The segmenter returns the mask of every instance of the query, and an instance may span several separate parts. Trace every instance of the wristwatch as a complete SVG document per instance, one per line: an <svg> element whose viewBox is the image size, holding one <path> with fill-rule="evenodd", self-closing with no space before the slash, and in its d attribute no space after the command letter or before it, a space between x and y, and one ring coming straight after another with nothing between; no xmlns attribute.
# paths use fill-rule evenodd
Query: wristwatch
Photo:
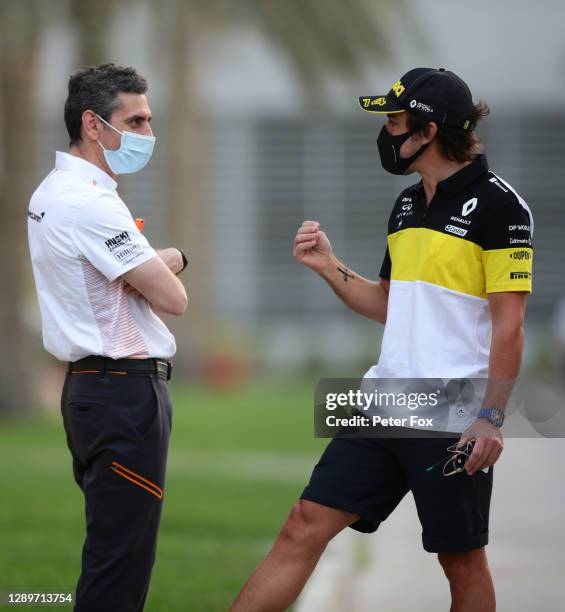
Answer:
<svg viewBox="0 0 565 612"><path fill-rule="evenodd" d="M505 415L504 411L494 407L492 408L484 408L480 409L478 413L477 418L485 418L493 425L500 428L504 424Z"/></svg>
<svg viewBox="0 0 565 612"><path fill-rule="evenodd" d="M179 252L180 252L182 259L183 264L182 268L179 272L178 274L182 273L184 271L188 264L188 259L184 251L181 249L177 247L176 247Z"/></svg>

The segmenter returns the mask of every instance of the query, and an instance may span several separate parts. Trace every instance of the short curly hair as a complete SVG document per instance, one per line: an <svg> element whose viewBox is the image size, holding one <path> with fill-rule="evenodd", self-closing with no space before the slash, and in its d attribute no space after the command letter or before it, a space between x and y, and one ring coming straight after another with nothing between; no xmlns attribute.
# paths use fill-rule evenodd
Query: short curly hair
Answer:
<svg viewBox="0 0 565 612"><path fill-rule="evenodd" d="M68 94L64 109L64 119L70 140L70 146L79 143L81 139L82 116L85 110L91 110L106 120L109 120L112 113L119 105L117 95L122 92L142 94L146 93L148 87L146 79L133 68L120 66L113 63L106 63L81 69L70 77L68 85Z"/></svg>
<svg viewBox="0 0 565 612"><path fill-rule="evenodd" d="M469 118L472 128L473 129L465 130L459 127L438 124L437 142L442 155L447 159L451 161L463 162L472 161L476 155L482 152L483 147L475 132L475 127L478 122L488 115L490 111L488 106L482 101L473 105ZM426 134L429 121L422 117L413 113L408 112L407 123L409 130L421 133Z"/></svg>

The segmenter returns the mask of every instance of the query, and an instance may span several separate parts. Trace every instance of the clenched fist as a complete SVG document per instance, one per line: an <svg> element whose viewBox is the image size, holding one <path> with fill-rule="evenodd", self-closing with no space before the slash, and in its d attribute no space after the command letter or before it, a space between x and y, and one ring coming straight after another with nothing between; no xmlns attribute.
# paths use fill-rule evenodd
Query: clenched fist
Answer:
<svg viewBox="0 0 565 612"><path fill-rule="evenodd" d="M306 266L319 273L323 271L330 263L333 253L331 245L325 233L321 231L319 222L313 221L304 221L298 230L293 243L293 254L295 258Z"/></svg>

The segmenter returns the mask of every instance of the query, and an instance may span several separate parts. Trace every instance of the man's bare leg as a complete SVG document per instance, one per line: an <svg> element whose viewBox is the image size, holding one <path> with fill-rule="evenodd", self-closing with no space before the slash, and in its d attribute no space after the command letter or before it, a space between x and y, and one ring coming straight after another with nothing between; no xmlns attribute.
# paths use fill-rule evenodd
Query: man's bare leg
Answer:
<svg viewBox="0 0 565 612"><path fill-rule="evenodd" d="M495 612L496 608L495 593L484 547L463 553L439 553L438 558L449 581L452 598L452 605L449 612Z"/></svg>
<svg viewBox="0 0 565 612"><path fill-rule="evenodd" d="M248 580L230 608L231 612L283 612L295 601L315 567L328 542L343 529L358 519L358 515L329 507L305 500L300 500L292 509L271 550L265 559L256 569Z"/></svg>

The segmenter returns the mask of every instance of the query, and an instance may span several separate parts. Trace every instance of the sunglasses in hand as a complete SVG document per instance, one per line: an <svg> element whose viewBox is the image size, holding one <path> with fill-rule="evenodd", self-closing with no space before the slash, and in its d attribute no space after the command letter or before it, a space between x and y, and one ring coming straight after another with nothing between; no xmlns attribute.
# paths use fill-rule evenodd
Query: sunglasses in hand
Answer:
<svg viewBox="0 0 565 612"><path fill-rule="evenodd" d="M473 450L475 442L471 441L457 449L457 443L448 447L447 450L450 454L433 465L426 468L426 471L430 471L439 465L443 463L443 476L448 477L460 473L464 471L465 465Z"/></svg>

